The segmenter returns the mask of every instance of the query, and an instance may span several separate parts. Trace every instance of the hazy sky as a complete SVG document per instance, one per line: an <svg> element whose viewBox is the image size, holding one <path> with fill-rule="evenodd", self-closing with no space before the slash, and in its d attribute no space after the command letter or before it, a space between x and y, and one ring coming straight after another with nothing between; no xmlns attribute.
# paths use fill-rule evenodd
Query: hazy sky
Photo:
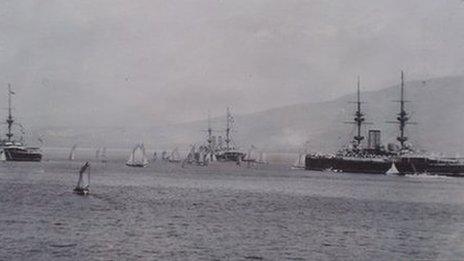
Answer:
<svg viewBox="0 0 464 261"><path fill-rule="evenodd" d="M92 119L120 120L125 117L158 123L187 121L206 117L208 109L214 115L222 114L226 106L230 106L238 113L252 112L283 105L332 99L354 90L356 76L361 74L364 90L374 90L398 83L400 69L406 70L408 79L420 79L440 76L464 74L464 4L462 0L388 0L330 1L254 0L142 1L117 0L99 1L29 1L5 0L0 2L0 85L5 86L10 81L18 92L18 105L23 115L40 114L43 121L58 124L77 115L84 115Z"/></svg>

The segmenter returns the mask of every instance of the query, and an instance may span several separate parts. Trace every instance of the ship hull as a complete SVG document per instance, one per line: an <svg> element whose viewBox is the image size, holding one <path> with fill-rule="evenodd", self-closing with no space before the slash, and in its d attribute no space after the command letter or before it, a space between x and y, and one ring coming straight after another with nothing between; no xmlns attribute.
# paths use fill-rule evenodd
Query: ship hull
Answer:
<svg viewBox="0 0 464 261"><path fill-rule="evenodd" d="M132 164L128 163L126 163L126 166L130 167L134 167L143 168L147 166L149 164L145 164L139 163L141 164L136 163Z"/></svg>
<svg viewBox="0 0 464 261"><path fill-rule="evenodd" d="M425 158L417 157L406 157L395 160L395 164L400 174L420 174L424 173L432 175L449 176L460 177L464 177L464 162L452 161L440 160Z"/></svg>
<svg viewBox="0 0 464 261"><path fill-rule="evenodd" d="M42 159L42 154L38 152L31 152L23 149L13 148L4 148L3 151L5 155L5 160L8 161L19 161L36 162L40 162Z"/></svg>
<svg viewBox="0 0 464 261"><path fill-rule="evenodd" d="M240 161L244 161L246 154L241 152L224 152L224 153L216 155L216 159L219 161L233 161L235 162Z"/></svg>
<svg viewBox="0 0 464 261"><path fill-rule="evenodd" d="M337 157L315 156L307 155L305 161L305 170L324 171L328 170L338 172L355 173L378 174L385 174L391 167L391 161L387 160L383 160L373 159L371 160L363 158L351 158Z"/></svg>

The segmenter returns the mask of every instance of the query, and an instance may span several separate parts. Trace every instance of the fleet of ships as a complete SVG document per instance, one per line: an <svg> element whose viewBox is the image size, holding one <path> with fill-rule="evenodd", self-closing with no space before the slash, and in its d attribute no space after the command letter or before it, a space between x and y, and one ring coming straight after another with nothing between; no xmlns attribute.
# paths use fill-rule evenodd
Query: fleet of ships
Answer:
<svg viewBox="0 0 464 261"><path fill-rule="evenodd" d="M298 160L292 168L301 168L314 171L328 171L354 173L385 174L394 173L399 175L424 173L433 175L464 176L464 162L457 158L434 157L426 153L417 151L408 143L408 139L405 135L406 126L410 123L410 118L405 106L404 87L404 75L401 71L401 78L399 106L399 111L394 122L399 126L398 144L389 144L385 147L381 142L381 130L368 130L367 141L363 135L363 127L366 123L361 101L360 82L358 78L356 108L353 122L357 131L349 146L345 147L330 155L318 153L314 154L300 153ZM225 137L214 136L209 119L208 124L206 143L199 146L193 145L185 158L181 157L176 148L169 156L167 152L162 152L161 159L173 162L182 162L182 165L191 164L206 166L213 161L223 162L230 161L235 162L239 165L243 162L250 163L265 163L264 153L256 154L250 150L246 153L238 149L232 141L231 134L233 118L229 109L227 109L226 118ZM21 137L18 141L12 131L15 121L12 114L12 97L14 93L9 84L8 89L8 102L7 131L5 139L0 140L0 160L9 161L41 161L43 155L38 148L26 146ZM126 165L132 167L146 167L149 161L143 144L138 144L132 150ZM99 157L106 161L106 148L97 151ZM70 161L74 159L74 152L77 146L74 145L69 156ZM152 160L156 160L157 156L155 152Z"/></svg>

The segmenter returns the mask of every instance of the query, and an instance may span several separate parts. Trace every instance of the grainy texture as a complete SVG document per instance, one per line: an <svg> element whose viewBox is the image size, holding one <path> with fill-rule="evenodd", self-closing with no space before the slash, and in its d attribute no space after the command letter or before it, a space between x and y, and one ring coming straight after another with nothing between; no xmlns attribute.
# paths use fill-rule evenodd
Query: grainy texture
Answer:
<svg viewBox="0 0 464 261"><path fill-rule="evenodd" d="M210 260L219 259L241 260L252 259L278 260L337 259L341 260L444 259L463 259L464 221L464 179L444 178L433 178L422 176L398 177L394 176L328 173L288 170L280 166L269 166L252 169L230 165L213 165L208 168L194 167L183 168L169 163L156 163L144 169L129 168L118 162L92 164L92 194L84 198L71 192L77 178L76 172L80 164L63 161L47 161L42 163L5 163L0 165L0 260L128 260L141 259Z"/></svg>

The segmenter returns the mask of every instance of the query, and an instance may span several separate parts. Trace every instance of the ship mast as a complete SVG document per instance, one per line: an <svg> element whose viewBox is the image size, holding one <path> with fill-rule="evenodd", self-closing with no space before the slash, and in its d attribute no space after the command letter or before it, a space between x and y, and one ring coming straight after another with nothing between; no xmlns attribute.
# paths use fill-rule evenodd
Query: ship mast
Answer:
<svg viewBox="0 0 464 261"><path fill-rule="evenodd" d="M409 119L408 114L405 110L405 106L404 93L404 74L402 70L401 73L401 84L400 105L400 113L398 113L398 115L397 119L399 123L400 134L397 138L401 145L401 146L402 151L405 147L405 143L408 139L405 135L405 127Z"/></svg>
<svg viewBox="0 0 464 261"><path fill-rule="evenodd" d="M207 141L210 152L214 151L213 150L213 146L212 141L213 143L212 133L213 131L211 125L211 117L209 113L208 114L208 127L207 131L208 135Z"/></svg>
<svg viewBox="0 0 464 261"><path fill-rule="evenodd" d="M12 130L12 126L14 122L12 115L12 108L11 103L12 105L12 100L11 95L15 93L11 91L11 84L8 84L8 117L6 121L8 125L8 132L6 135L9 142L11 142L11 140L13 136Z"/></svg>
<svg viewBox="0 0 464 261"><path fill-rule="evenodd" d="M365 120L364 115L361 111L360 89L360 78L358 75L357 84L357 99L356 103L357 105L357 109L355 113L355 116L354 121L357 126L357 134L354 138L355 144L355 148L357 148L360 146L361 142L364 138L361 134L362 125L364 121Z"/></svg>
<svg viewBox="0 0 464 261"><path fill-rule="evenodd" d="M227 151L230 150L230 145L231 139L230 135L232 122L232 117L229 106L228 108L227 106L226 121L226 140L225 138L226 145L226 149Z"/></svg>

